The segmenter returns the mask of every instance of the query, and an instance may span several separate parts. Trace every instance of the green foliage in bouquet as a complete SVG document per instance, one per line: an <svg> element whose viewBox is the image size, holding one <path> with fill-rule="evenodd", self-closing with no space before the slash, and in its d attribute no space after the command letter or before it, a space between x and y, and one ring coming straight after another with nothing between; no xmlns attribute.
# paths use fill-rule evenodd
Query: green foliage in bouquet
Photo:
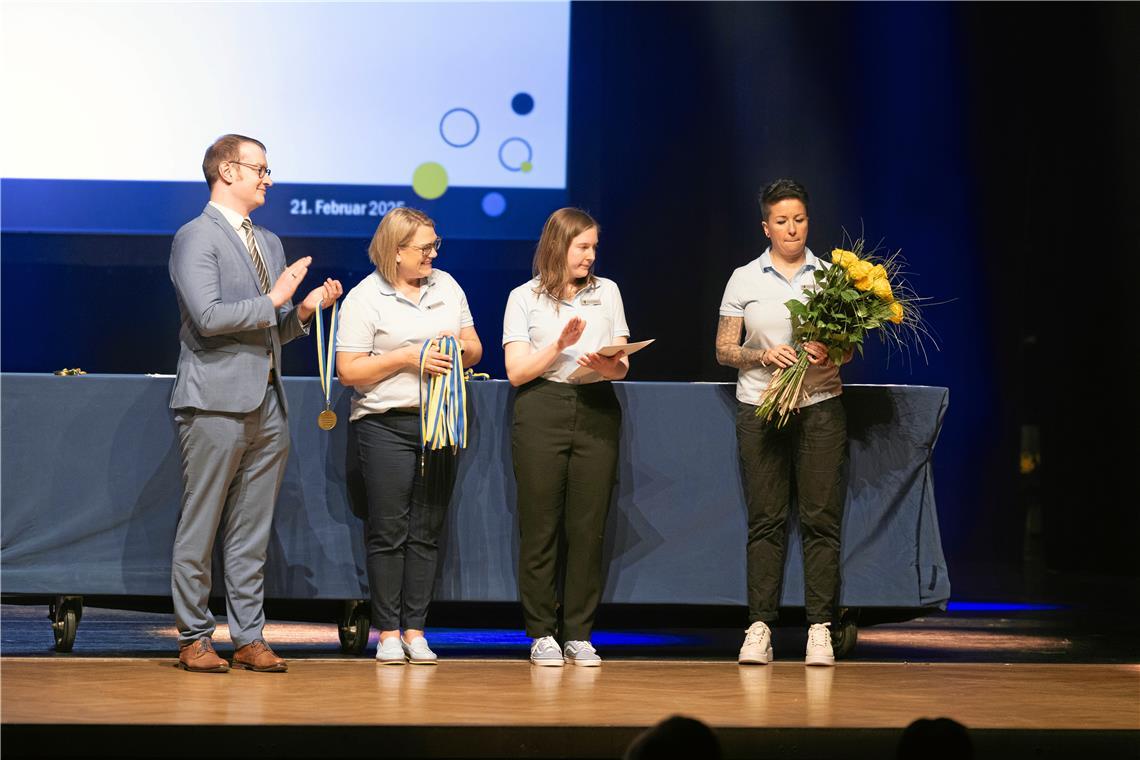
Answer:
<svg viewBox="0 0 1140 760"><path fill-rule="evenodd" d="M803 343L816 340L826 345L830 361L838 366L853 350L862 354L866 333L877 329L882 339L904 350L916 349L924 354L924 339L932 339L923 321L919 305L921 300L905 280L903 269L904 262L898 252L885 257L864 250L864 240L854 240L849 250L838 248L832 251L832 265L814 272L815 283L806 302L793 299L786 302L792 321L793 342L797 347L797 360L791 367L777 369L762 396L756 414L781 428L807 397L803 384L809 363Z"/></svg>

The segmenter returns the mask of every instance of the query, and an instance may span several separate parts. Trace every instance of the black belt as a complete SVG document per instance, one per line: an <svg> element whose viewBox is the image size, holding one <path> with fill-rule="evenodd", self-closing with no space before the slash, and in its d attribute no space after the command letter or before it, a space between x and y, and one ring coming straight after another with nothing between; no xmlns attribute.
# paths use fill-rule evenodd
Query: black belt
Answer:
<svg viewBox="0 0 1140 760"><path fill-rule="evenodd" d="M383 413L410 414L419 415L421 411L419 407L391 407Z"/></svg>

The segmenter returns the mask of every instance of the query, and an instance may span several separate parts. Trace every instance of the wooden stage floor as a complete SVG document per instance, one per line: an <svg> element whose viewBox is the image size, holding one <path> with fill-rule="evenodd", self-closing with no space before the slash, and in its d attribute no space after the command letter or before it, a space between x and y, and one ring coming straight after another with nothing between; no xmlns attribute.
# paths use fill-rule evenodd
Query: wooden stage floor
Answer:
<svg viewBox="0 0 1140 760"><path fill-rule="evenodd" d="M441 605L429 636L442 661L437 667L380 667L369 657L340 655L336 627L319 614L305 620L273 619L265 636L291 664L287 674L191 674L177 669L170 613L87 607L72 654L54 654L45 606L0 604L0 747L6 760L23 757L154 758L485 758L618 758L638 732L675 713L698 718L713 726L728 758L893 758L902 728L919 717L952 717L968 727L978 758L1140 757L1140 616L1108 606L1045 606L1037 610L956 612L861 627L856 651L832 670L803 667L804 628L793 622L775 629L776 663L744 668L734 663L743 628L705 611L706 628L668 628L697 619L683 610L603 609L607 624L594 633L605 663L601 668L533 668L526 660L526 635L512 628L518 610L479 607L468 612ZM224 623L214 638L223 657L233 651ZM366 655L375 652L375 631Z"/></svg>
<svg viewBox="0 0 1140 760"><path fill-rule="evenodd" d="M1140 729L1140 665L1035 665L843 663L835 668L808 668L793 662L747 667L725 662L675 661L609 661L599 668L530 666L526 661L480 660L446 661L437 666L382 666L365 659L293 660L286 674L259 674L239 670L224 674L191 674L176 668L174 659L0 659L4 723L383 725L551 726L564 725L647 726L672 713L684 713L718 727L902 727L921 716L948 716L974 728Z"/></svg>
<svg viewBox="0 0 1140 760"><path fill-rule="evenodd" d="M841 663L837 668L807 668L794 661L750 668L723 661L608 660L601 668L539 668L522 661L464 659L441 662L439 666L380 666L368 659L294 659L287 674L192 674L176 669L173 658L3 658L0 662L5 737L32 744L48 736L70 736L92 754L102 740L121 757L131 756L115 738L137 729L168 743L160 755L170 757L201 748L198 740L207 735L235 750L234 737L241 735L280 756L350 755L339 751L356 742L367 748L383 738L387 756L478 757L521 756L617 757L636 732L678 712L704 721L718 730L729 756L746 757L763 747L768 758L780 747L798 748L799 756L889 756L900 729L918 717L949 716L970 727L981 757L1034 745L1042 758L1100 746L1108 752L1135 746L1140 723L1140 664L1077 664ZM854 736L860 749L856 754L836 754L838 746L850 747Z"/></svg>

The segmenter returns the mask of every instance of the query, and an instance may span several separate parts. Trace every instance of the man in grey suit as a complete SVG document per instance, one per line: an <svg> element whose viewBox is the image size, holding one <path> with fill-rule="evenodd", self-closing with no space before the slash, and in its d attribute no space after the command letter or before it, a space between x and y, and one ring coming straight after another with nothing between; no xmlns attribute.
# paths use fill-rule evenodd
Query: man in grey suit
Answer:
<svg viewBox="0 0 1140 760"><path fill-rule="evenodd" d="M220 527L222 534L228 623L235 650L232 666L262 672L285 671L288 665L263 641L263 576L274 507L289 452L287 405L280 377L281 345L305 333L317 305L328 308L343 294L340 282L328 279L294 307L292 299L312 260L307 256L287 266L280 238L251 222L248 215L263 204L272 182L263 143L240 135L224 135L206 151L203 167L211 199L201 215L182 227L174 237L169 267L181 314L179 366L170 403L178 426L184 491L173 552L172 589L180 649L179 666L193 672L226 672L230 667L212 648L215 619L209 610L212 550Z"/></svg>

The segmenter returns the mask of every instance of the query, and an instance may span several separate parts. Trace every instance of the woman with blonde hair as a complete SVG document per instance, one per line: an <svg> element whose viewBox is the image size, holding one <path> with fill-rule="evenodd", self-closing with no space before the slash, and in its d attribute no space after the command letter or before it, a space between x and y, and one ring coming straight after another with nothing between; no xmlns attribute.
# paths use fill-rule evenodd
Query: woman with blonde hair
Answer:
<svg viewBox="0 0 1140 760"><path fill-rule="evenodd" d="M376 659L383 664L434 664L436 659L423 634L435 578L439 537L455 480L455 456L450 448L422 452L419 430L421 389L430 376L446 374L452 367L451 357L439 350L438 337L457 336L465 367L477 363L483 354L464 291L450 275L432 266L442 246L433 221L420 211L402 207L391 210L380 222L369 247L369 256L377 269L349 292L342 309L336 343L339 382L354 389L350 421L357 443L367 499L365 530L372 624L381 630Z"/></svg>
<svg viewBox="0 0 1140 760"><path fill-rule="evenodd" d="M606 345L626 344L629 334L619 289L613 281L594 275L600 226L584 211L564 207L550 216L545 225L533 261L533 279L510 292L504 317L503 348L508 379L518 388L513 407L512 448L520 528L519 585L528 637L532 638L530 661L537 665L560 666L567 662L588 667L601 664L590 637L601 592L603 535L617 468L621 410L610 381L625 378L629 365L623 350L609 358L597 352ZM561 628L558 619L558 586L563 589Z"/></svg>

